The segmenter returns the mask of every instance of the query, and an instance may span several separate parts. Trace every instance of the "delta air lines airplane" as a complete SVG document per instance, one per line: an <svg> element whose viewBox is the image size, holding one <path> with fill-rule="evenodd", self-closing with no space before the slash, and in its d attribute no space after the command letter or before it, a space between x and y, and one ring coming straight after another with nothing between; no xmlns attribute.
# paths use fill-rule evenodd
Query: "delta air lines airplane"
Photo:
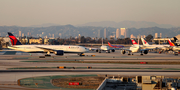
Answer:
<svg viewBox="0 0 180 90"><path fill-rule="evenodd" d="M82 55L84 54L82 53L89 51L87 48L81 46L69 45L22 45L20 42L12 33L8 32L9 37L12 44L12 46L8 46L8 48L13 49L19 51L33 53L48 53L44 56L50 56L50 53L54 53L56 55L64 55L64 53L76 53L81 56Z"/></svg>

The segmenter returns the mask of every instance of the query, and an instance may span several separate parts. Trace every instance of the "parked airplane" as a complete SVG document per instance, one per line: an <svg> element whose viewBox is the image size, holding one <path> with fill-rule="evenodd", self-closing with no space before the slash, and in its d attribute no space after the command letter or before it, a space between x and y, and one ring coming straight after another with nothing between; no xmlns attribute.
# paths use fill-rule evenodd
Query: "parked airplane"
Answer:
<svg viewBox="0 0 180 90"><path fill-rule="evenodd" d="M69 45L22 45L19 41L12 33L8 32L9 37L12 44L12 46L8 46L8 48L13 49L19 51L33 53L48 53L44 56L50 56L50 53L54 53L56 55L64 55L64 53L78 53L78 55L82 56L84 52L90 51L86 48L81 46Z"/></svg>
<svg viewBox="0 0 180 90"><path fill-rule="evenodd" d="M146 54L148 54L148 51L151 49L141 49L141 45L137 44L132 38L131 40L133 44L129 49L122 49L121 53L124 54L125 54L127 51L129 56L130 55L132 54L133 56L133 53L141 52L140 56L141 55L143 55L143 53Z"/></svg>
<svg viewBox="0 0 180 90"><path fill-rule="evenodd" d="M159 49L163 51L169 50L170 45L149 45L148 42L146 42L142 37L141 40L143 44L142 48L151 49Z"/></svg>
<svg viewBox="0 0 180 90"><path fill-rule="evenodd" d="M111 45L109 41L108 44L108 45L113 48L123 48L125 46L121 45Z"/></svg>
<svg viewBox="0 0 180 90"><path fill-rule="evenodd" d="M175 37L173 37L175 42L174 42L176 46L180 46L180 41Z"/></svg>
<svg viewBox="0 0 180 90"><path fill-rule="evenodd" d="M115 49L111 48L110 48L107 46L103 45L103 38L102 41L102 46L99 48L90 48L88 49L94 51L95 50L97 52L102 53L100 52L105 51L109 53L111 52L109 51L115 52Z"/></svg>
<svg viewBox="0 0 180 90"><path fill-rule="evenodd" d="M180 46L174 46L176 45L172 42L171 42L170 38L168 41L171 47L171 50L174 51L174 55L178 55L178 53L180 50Z"/></svg>

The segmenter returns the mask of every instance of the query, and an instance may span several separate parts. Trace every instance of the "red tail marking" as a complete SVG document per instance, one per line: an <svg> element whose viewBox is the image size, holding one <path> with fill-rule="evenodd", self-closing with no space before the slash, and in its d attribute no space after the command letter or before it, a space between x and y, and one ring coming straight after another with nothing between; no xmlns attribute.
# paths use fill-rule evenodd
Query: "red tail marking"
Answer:
<svg viewBox="0 0 180 90"><path fill-rule="evenodd" d="M137 44L134 40L130 40L132 41L132 44Z"/></svg>
<svg viewBox="0 0 180 90"><path fill-rule="evenodd" d="M16 45L17 41L18 41L15 36L9 36L9 37L11 41L12 45Z"/></svg>
<svg viewBox="0 0 180 90"><path fill-rule="evenodd" d="M172 43L169 39L168 41L170 45L171 46L175 46L174 43Z"/></svg>
<svg viewBox="0 0 180 90"><path fill-rule="evenodd" d="M108 42L108 44L111 48L113 46Z"/></svg>

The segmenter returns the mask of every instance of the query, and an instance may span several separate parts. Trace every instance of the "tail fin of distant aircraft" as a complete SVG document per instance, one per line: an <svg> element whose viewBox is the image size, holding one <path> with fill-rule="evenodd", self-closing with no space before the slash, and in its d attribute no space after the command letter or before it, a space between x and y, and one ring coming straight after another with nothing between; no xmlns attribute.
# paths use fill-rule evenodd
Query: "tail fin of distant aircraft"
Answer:
<svg viewBox="0 0 180 90"><path fill-rule="evenodd" d="M178 40L176 37L173 37L175 42Z"/></svg>
<svg viewBox="0 0 180 90"><path fill-rule="evenodd" d="M12 44L13 45L22 45L18 39L10 32L8 32L9 37Z"/></svg>
<svg viewBox="0 0 180 90"><path fill-rule="evenodd" d="M134 41L136 40L131 39L133 45L139 45Z"/></svg>
<svg viewBox="0 0 180 90"><path fill-rule="evenodd" d="M109 41L108 44L110 47L113 47L110 43Z"/></svg>
<svg viewBox="0 0 180 90"><path fill-rule="evenodd" d="M168 41L170 45L171 46L175 46L175 44L171 42L170 38Z"/></svg>
<svg viewBox="0 0 180 90"><path fill-rule="evenodd" d="M144 46L145 45L149 45L142 37L141 40Z"/></svg>

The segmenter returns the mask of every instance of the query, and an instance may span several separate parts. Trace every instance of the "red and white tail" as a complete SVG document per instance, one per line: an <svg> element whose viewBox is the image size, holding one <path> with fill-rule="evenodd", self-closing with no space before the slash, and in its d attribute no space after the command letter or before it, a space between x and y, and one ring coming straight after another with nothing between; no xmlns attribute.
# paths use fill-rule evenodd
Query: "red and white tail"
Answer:
<svg viewBox="0 0 180 90"><path fill-rule="evenodd" d="M171 42L170 38L168 41L170 46L175 46L175 44Z"/></svg>
<svg viewBox="0 0 180 90"><path fill-rule="evenodd" d="M149 45L142 37L141 40L144 46L145 45Z"/></svg>
<svg viewBox="0 0 180 90"><path fill-rule="evenodd" d="M131 39L133 45L138 45L135 40Z"/></svg>

